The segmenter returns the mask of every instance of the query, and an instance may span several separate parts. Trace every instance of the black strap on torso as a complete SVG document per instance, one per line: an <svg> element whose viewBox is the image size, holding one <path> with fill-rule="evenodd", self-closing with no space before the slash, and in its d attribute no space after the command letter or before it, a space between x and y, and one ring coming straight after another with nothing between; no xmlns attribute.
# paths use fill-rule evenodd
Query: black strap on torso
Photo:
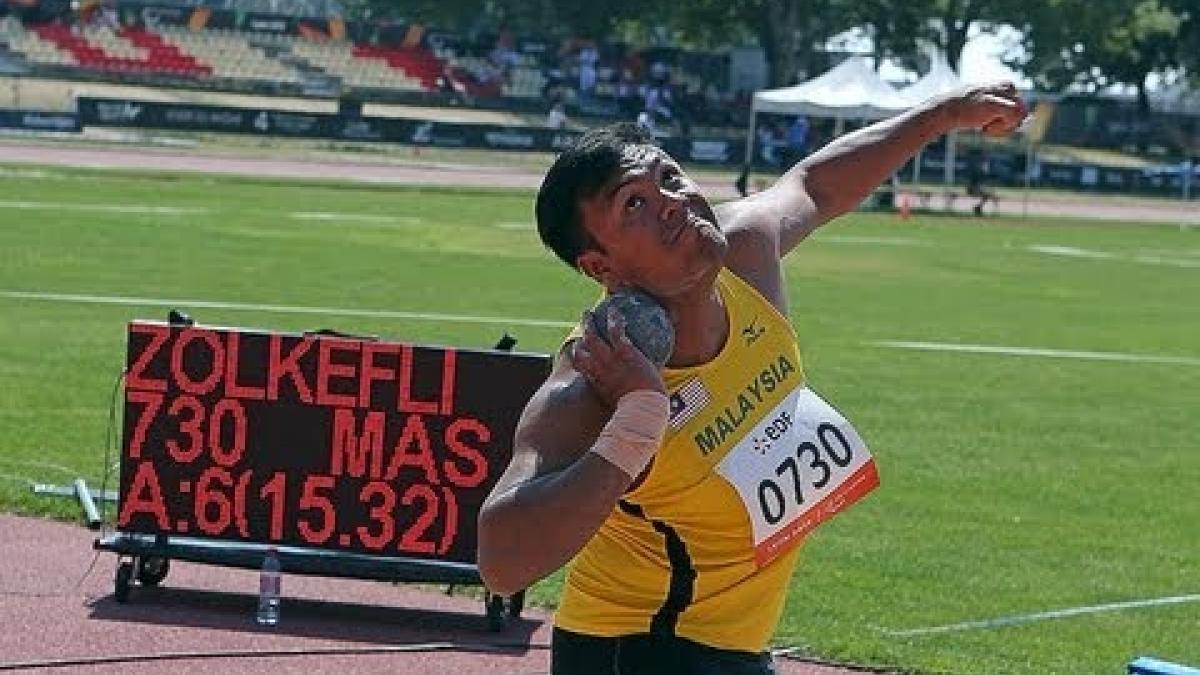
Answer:
<svg viewBox="0 0 1200 675"><path fill-rule="evenodd" d="M685 544L673 527L660 520L648 518L641 507L623 499L618 501L618 505L625 513L646 521L664 537L666 553L671 568L668 592L661 607L651 619L650 633L659 636L674 636L679 617L693 599L696 578L697 574Z"/></svg>

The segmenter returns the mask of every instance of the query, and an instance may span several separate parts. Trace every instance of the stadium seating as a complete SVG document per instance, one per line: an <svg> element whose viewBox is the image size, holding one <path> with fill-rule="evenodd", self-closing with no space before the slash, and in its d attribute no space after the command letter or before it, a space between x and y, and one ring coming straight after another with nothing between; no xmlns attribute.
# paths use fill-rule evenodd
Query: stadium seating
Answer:
<svg viewBox="0 0 1200 675"><path fill-rule="evenodd" d="M227 78L279 82L296 84L301 82L302 75L292 62L298 61L323 74L338 77L347 86L417 91L434 90L442 67L441 62L424 50L391 50L382 54L339 41L319 42L296 36L251 33L222 29L194 31L185 28L161 27L161 33L164 40L212 64L214 75Z"/></svg>
<svg viewBox="0 0 1200 675"><path fill-rule="evenodd" d="M423 47L411 49L365 45L355 45L351 51L353 56L363 61L380 60L392 68L404 72L407 76L420 82L422 88L432 91L436 90L438 78L442 75L445 63Z"/></svg>
<svg viewBox="0 0 1200 675"><path fill-rule="evenodd" d="M234 90L270 88L339 94L356 89L389 90L399 92L438 92L443 86L473 98L505 98L539 102L547 95L547 73L536 54L519 52L509 43L502 72L483 52L485 45L463 45L459 40L433 39L420 23L410 26L400 44L385 46L331 39L325 31L303 27L298 35L253 32L235 29L160 25L155 27L81 27L58 23L26 28L12 16L0 20L0 45L34 65L85 69L119 78L122 73L163 74L211 81L205 86L227 87ZM711 77L701 76L696 62L684 60L668 66L679 106L684 91L692 92L693 108ZM616 101L636 106L617 83L621 65L609 54L598 66L595 100ZM554 95L572 98L578 65L568 56L553 65L556 70Z"/></svg>
<svg viewBox="0 0 1200 675"><path fill-rule="evenodd" d="M169 45L165 45L158 36L140 29L125 28L115 33L107 29L82 30L57 23L34 27L30 29L43 40L72 55L79 66L87 69L112 72L161 73L200 77L210 75L212 71L211 67Z"/></svg>
<svg viewBox="0 0 1200 675"><path fill-rule="evenodd" d="M483 58L458 55L448 49L436 52L417 42L405 46L388 47L337 41L318 41L303 37L219 29L192 30L181 26L107 28L93 26L84 28L57 23L25 28L14 16L0 20L0 42L34 65L74 67L117 75L124 73L164 74L205 79L213 77L258 82L302 84L305 71L335 78L348 88L371 88L404 91L437 91L442 78L449 75L464 92L477 96L502 96L539 99L547 81L534 57L521 55L502 80Z"/></svg>
<svg viewBox="0 0 1200 675"><path fill-rule="evenodd" d="M253 46L248 39L250 34L224 29L193 31L184 27L159 27L162 41L186 53L199 57L212 66L212 74L217 77L299 84L301 76L295 69L268 55L262 46ZM283 46L270 45L277 49Z"/></svg>
<svg viewBox="0 0 1200 675"><path fill-rule="evenodd" d="M434 88L432 84L428 86L420 79L411 75L402 68L392 66L386 59L370 56L356 56L352 45L344 42L316 42L300 38L291 43L291 52L311 65L324 71L328 74L340 78L345 85L352 87L383 88L411 91L430 90Z"/></svg>
<svg viewBox="0 0 1200 675"><path fill-rule="evenodd" d="M56 23L26 28L10 17L0 24L0 38L6 42L9 48L34 64L74 66L90 70L114 73L154 73L206 78L212 74L212 67L162 41L158 35L141 29L125 28L115 32L108 28L100 27L78 28Z"/></svg>
<svg viewBox="0 0 1200 675"><path fill-rule="evenodd" d="M251 33L227 29L192 30L185 27L162 26L152 30L144 27L81 27L57 23L25 28L14 16L0 21L0 41L32 64L73 67L119 75L123 73L162 74L201 78L212 77L299 85L304 77L296 66L339 79L346 88L372 88L405 91L437 91L440 77L449 74L470 94L478 96L504 96L533 99L540 98L546 81L535 60L525 55L509 69L507 79L488 81L486 59L449 53L439 54L421 45L386 47L337 41L318 41L296 36Z"/></svg>
<svg viewBox="0 0 1200 675"><path fill-rule="evenodd" d="M158 34L143 28L126 27L121 29L118 34L130 43L146 52L148 64L160 70L185 75L207 76L212 74L213 70L211 66L200 62L194 55L184 52L175 45L167 42Z"/></svg>
<svg viewBox="0 0 1200 675"><path fill-rule="evenodd" d="M32 64L42 64L54 66L78 66L76 59L70 52L59 49L54 43L45 40L36 33L26 29L19 20L14 17L10 16L0 20L0 38L14 53L18 54Z"/></svg>

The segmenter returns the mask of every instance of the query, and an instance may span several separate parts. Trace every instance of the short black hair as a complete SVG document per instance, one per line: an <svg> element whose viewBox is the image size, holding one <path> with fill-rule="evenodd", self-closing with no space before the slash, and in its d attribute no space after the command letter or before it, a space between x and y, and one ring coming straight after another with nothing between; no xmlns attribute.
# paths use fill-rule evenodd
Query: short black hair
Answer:
<svg viewBox="0 0 1200 675"><path fill-rule="evenodd" d="M582 223L580 205L581 200L596 194L602 186L612 178L620 168L626 149L631 146L654 145L654 139L641 128L629 123L619 123L593 129L585 133L568 149L558 156L544 178L537 196L535 211L538 231L544 245L572 268L578 269L577 258L582 252L595 245Z"/></svg>

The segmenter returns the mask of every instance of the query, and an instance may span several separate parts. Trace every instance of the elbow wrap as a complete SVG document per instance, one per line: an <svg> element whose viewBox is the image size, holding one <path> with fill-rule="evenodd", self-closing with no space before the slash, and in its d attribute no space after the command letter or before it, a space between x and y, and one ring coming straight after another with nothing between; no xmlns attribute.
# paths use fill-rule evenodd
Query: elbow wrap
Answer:
<svg viewBox="0 0 1200 675"><path fill-rule="evenodd" d="M619 401L613 415L600 434L591 451L617 467L634 479L638 477L649 463L661 444L669 420L669 399L664 393L651 390L637 390L625 394Z"/></svg>

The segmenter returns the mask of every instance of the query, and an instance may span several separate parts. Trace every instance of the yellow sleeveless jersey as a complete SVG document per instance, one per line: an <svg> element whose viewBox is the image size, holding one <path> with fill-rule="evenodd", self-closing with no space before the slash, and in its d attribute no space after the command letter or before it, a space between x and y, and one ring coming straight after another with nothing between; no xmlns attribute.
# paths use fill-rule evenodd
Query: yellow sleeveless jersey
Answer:
<svg viewBox="0 0 1200 675"><path fill-rule="evenodd" d="M761 652L775 630L798 554L798 536L767 554L756 544L747 504L730 481L731 464L754 459L749 432L804 382L796 335L786 318L746 282L724 268L716 281L729 318L729 334L723 349L713 361L694 367L663 371L671 403L670 425L648 475L638 487L625 495L592 539L571 562L555 623L561 628L587 635L607 637L653 632L672 634L719 648Z"/></svg>

